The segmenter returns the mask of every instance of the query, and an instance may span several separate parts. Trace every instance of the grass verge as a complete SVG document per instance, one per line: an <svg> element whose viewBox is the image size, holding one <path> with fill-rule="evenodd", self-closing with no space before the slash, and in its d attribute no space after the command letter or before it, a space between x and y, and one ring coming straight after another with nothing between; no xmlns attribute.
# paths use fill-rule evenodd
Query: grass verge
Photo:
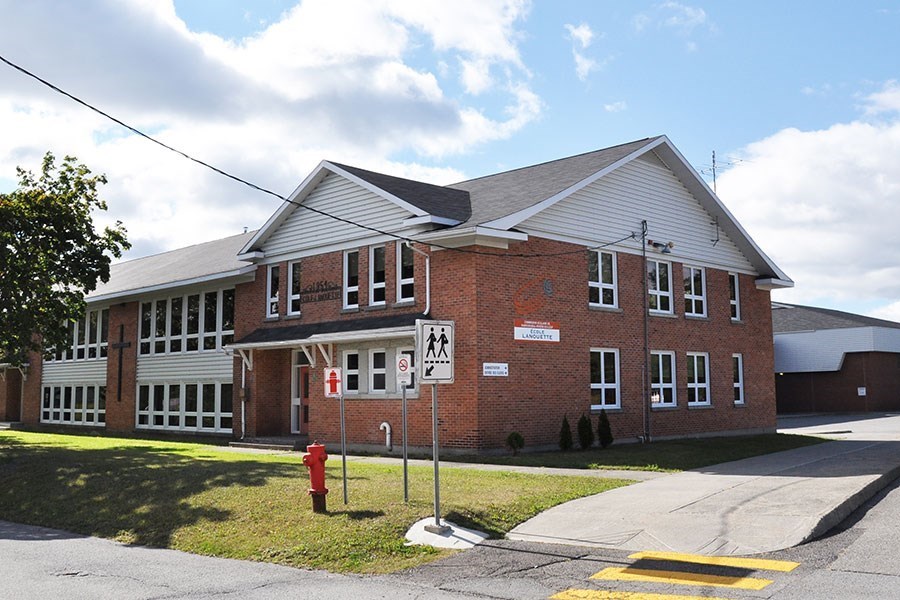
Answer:
<svg viewBox="0 0 900 600"><path fill-rule="evenodd" d="M526 453L515 456L457 456L442 457L442 460L508 465L585 469L616 469L673 472L698 468L745 458L807 446L829 441L818 437L776 433L750 436L688 439L654 442L650 444L616 444L605 449L595 448L583 451Z"/></svg>
<svg viewBox="0 0 900 600"><path fill-rule="evenodd" d="M327 468L328 514L313 514L307 493L308 477L298 455L242 454L207 445L117 438L0 431L0 519L50 527L137 544L176 549L200 554L262 561L341 572L389 572L428 562L449 553L431 548L404 546L404 533L413 522L433 514L433 471L426 467L410 467L410 503L403 504L401 467L348 463L349 505L342 504L340 460L330 460ZM441 471L442 517L499 536L539 512L559 503L628 484L620 480L532 475L447 468Z"/></svg>

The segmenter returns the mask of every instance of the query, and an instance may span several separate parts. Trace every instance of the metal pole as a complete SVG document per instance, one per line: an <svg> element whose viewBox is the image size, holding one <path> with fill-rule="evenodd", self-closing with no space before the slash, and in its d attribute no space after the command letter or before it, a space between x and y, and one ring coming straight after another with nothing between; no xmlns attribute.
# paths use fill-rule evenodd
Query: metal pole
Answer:
<svg viewBox="0 0 900 600"><path fill-rule="evenodd" d="M643 399L642 403L644 419L644 443L650 442L650 415L653 405L649 405L650 401L651 378L650 363L649 332L649 300L646 250L648 227L647 221L643 220L641 224L642 229L641 234L643 281L642 291L643 295L643 321L644 369L642 387Z"/></svg>
<svg viewBox="0 0 900 600"><path fill-rule="evenodd" d="M339 398L340 402L340 417L341 439L342 468L343 492L343 501L345 505L348 504L348 491L347 478L346 455L347 454L346 447L345 413L344 408L344 397L342 393Z"/></svg>
<svg viewBox="0 0 900 600"><path fill-rule="evenodd" d="M439 468L439 442L438 419L438 400L437 391L438 385L433 382L432 387L433 438L434 483L434 507L435 513L434 524L425 526L425 530L432 533L443 534L449 531L449 527L441 524L440 519L440 501Z"/></svg>
<svg viewBox="0 0 900 600"><path fill-rule="evenodd" d="M408 437L407 420L407 392L406 385L401 385L402 393L402 433L403 441L402 445L403 459L403 478L404 502L408 504L408 445L407 441Z"/></svg>

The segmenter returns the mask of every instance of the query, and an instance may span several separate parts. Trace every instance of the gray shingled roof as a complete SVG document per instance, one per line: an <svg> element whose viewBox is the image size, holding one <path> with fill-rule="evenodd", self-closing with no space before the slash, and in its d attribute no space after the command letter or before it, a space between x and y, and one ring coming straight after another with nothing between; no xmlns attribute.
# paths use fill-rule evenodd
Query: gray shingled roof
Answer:
<svg viewBox="0 0 900 600"><path fill-rule="evenodd" d="M469 192L465 191L382 174L334 162L330 163L413 205L425 210L429 214L462 222L468 220L471 213Z"/></svg>
<svg viewBox="0 0 900 600"><path fill-rule="evenodd" d="M868 327L878 327L900 329L900 323L829 309L781 303L773 303L772 308L773 329L775 333Z"/></svg>
<svg viewBox="0 0 900 600"><path fill-rule="evenodd" d="M249 263L237 259L238 252L254 236L255 230L246 233L115 264L111 265L110 280L105 284L100 284L97 289L87 297L88 301L112 295L117 296L133 291L165 286L205 278L213 278L217 275L226 276L245 268L252 267Z"/></svg>
<svg viewBox="0 0 900 600"><path fill-rule="evenodd" d="M492 221L530 207L568 188L618 161L658 138L646 138L617 146L503 172L453 184L449 187L469 192L472 204L472 214L466 225L476 225Z"/></svg>

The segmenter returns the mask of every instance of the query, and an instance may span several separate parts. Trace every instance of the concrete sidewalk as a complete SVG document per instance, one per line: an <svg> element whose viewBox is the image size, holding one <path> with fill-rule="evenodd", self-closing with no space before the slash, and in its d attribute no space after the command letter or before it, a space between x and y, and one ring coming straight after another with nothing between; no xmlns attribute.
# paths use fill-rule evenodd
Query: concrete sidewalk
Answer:
<svg viewBox="0 0 900 600"><path fill-rule="evenodd" d="M815 421L816 433L841 438L836 441L670 475L557 506L516 527L507 537L518 540L636 550L674 551L712 555L751 554L780 550L814 539L836 525L871 496L900 476L900 417L889 416L882 419L849 422ZM808 423L797 420L792 431L813 433L801 428Z"/></svg>

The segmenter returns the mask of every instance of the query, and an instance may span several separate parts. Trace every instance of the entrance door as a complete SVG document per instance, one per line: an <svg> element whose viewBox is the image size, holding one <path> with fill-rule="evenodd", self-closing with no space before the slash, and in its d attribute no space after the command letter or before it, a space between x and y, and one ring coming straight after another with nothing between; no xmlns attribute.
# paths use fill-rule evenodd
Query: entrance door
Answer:
<svg viewBox="0 0 900 600"><path fill-rule="evenodd" d="M309 366L305 365L297 365L293 370L292 392L291 405L291 432L295 434L305 434L308 432L309 410Z"/></svg>

